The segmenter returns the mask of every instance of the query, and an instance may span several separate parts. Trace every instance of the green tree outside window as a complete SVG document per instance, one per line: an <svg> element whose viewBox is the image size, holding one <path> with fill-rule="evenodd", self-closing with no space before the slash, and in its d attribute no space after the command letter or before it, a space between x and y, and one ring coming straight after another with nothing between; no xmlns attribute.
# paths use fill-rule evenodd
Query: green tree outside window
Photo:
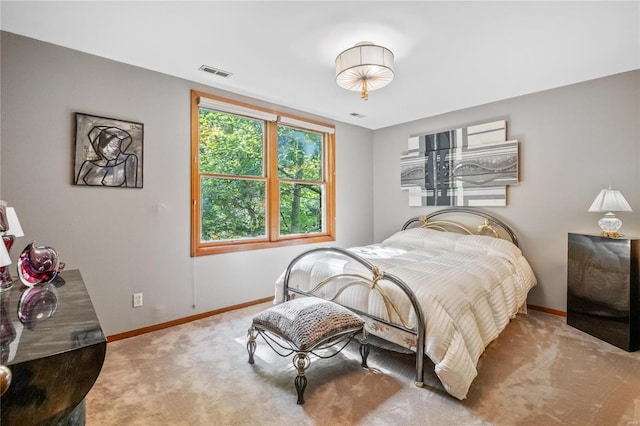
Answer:
<svg viewBox="0 0 640 426"><path fill-rule="evenodd" d="M266 126L264 121L212 110L200 107L199 114L199 156L201 221L200 242L248 239L266 237L268 233L267 220L267 177L265 172ZM277 161L279 229L280 235L310 234L323 232L325 185L323 181L323 147L324 137L322 133L277 125Z"/></svg>

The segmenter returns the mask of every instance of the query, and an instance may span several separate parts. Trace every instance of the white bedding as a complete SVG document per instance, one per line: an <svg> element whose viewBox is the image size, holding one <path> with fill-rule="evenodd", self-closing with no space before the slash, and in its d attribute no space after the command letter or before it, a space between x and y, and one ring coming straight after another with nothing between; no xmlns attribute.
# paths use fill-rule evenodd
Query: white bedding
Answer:
<svg viewBox="0 0 640 426"><path fill-rule="evenodd" d="M537 283L530 266L516 246L507 241L485 236L455 234L420 228L414 228L398 232L379 244L353 248L349 250L370 261L386 273L395 275L407 283L420 301L425 317L426 333L425 352L435 364L435 371L447 392L459 399L464 399L477 372L477 363L486 346L495 338L526 303L527 292ZM337 254L324 253L303 258L292 271L288 286L307 291L324 279L335 274L348 272L371 276L358 262ZM352 286L335 300L342 304L387 319L386 310L380 297L363 286ZM379 322L367 321L367 328L373 334L415 350L415 337ZM415 324L415 317L410 303L400 290L389 282L381 282L382 287L392 296L404 318L408 318L409 324ZM340 284L340 279L324 287L318 295L331 298ZM283 276L276 283L277 296L282 293ZM399 322L394 314L391 322Z"/></svg>

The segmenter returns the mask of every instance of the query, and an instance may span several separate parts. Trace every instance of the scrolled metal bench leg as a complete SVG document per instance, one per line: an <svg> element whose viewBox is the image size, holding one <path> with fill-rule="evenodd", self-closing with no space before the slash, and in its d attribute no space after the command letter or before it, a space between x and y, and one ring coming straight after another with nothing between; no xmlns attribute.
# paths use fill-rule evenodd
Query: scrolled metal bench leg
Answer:
<svg viewBox="0 0 640 426"><path fill-rule="evenodd" d="M304 392L307 385L307 379L305 375L305 370L309 367L310 363L310 359L305 352L298 352L293 358L293 364L297 371L297 375L294 381L295 387L298 395L297 404L301 405L304 404Z"/></svg>
<svg viewBox="0 0 640 426"><path fill-rule="evenodd" d="M367 333L366 329L363 328L362 333L362 337L360 340L360 347L359 349L362 359L361 367L366 368L368 368L367 361L370 350L367 339Z"/></svg>
<svg viewBox="0 0 640 426"><path fill-rule="evenodd" d="M249 356L248 364L254 364L254 355L256 348L256 330L254 326L251 326L248 330L248 335L247 333L248 340L247 345L247 349Z"/></svg>

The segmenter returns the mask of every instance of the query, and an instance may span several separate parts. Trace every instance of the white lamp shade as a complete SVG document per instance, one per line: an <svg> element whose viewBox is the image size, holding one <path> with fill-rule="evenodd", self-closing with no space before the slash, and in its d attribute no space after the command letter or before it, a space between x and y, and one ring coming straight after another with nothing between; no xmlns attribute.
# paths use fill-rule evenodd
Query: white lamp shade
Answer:
<svg viewBox="0 0 640 426"><path fill-rule="evenodd" d="M16 213L14 207L6 207L6 214L8 222L9 227L5 233L7 235L12 235L16 237L23 237L24 235L23 229L22 229Z"/></svg>
<svg viewBox="0 0 640 426"><path fill-rule="evenodd" d="M602 189L588 210L590 212L603 212L626 211L633 211L624 197L620 192L609 187L608 189Z"/></svg>
<svg viewBox="0 0 640 426"><path fill-rule="evenodd" d="M348 90L361 91L363 80L366 80L366 85L369 91L381 88L390 83L394 77L394 55L390 50L384 47L376 45L370 42L361 42L339 54L336 59L336 80L338 85Z"/></svg>
<svg viewBox="0 0 640 426"><path fill-rule="evenodd" d="M4 242L0 242L0 267L3 267L11 264L12 262L8 252L5 246Z"/></svg>

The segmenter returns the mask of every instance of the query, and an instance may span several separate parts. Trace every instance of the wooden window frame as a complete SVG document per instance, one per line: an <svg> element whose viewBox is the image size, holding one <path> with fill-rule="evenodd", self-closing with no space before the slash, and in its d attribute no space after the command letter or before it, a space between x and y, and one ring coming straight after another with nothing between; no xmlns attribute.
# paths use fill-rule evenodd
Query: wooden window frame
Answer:
<svg viewBox="0 0 640 426"><path fill-rule="evenodd" d="M322 122L259 107L250 104L192 90L191 95L191 257L304 244L320 243L335 240L335 127ZM296 123L293 127L303 130L316 131L320 128L333 130L324 133L323 160L323 183L325 187L325 203L324 212L325 232L306 235L279 235L279 196L280 192L277 168L277 131L278 121L265 121L266 144L265 152L266 195L267 199L266 222L267 237L258 238L220 241L212 242L200 242L201 232L201 176L199 168L199 99L202 98L264 113L269 113ZM309 127L305 128L306 123Z"/></svg>

